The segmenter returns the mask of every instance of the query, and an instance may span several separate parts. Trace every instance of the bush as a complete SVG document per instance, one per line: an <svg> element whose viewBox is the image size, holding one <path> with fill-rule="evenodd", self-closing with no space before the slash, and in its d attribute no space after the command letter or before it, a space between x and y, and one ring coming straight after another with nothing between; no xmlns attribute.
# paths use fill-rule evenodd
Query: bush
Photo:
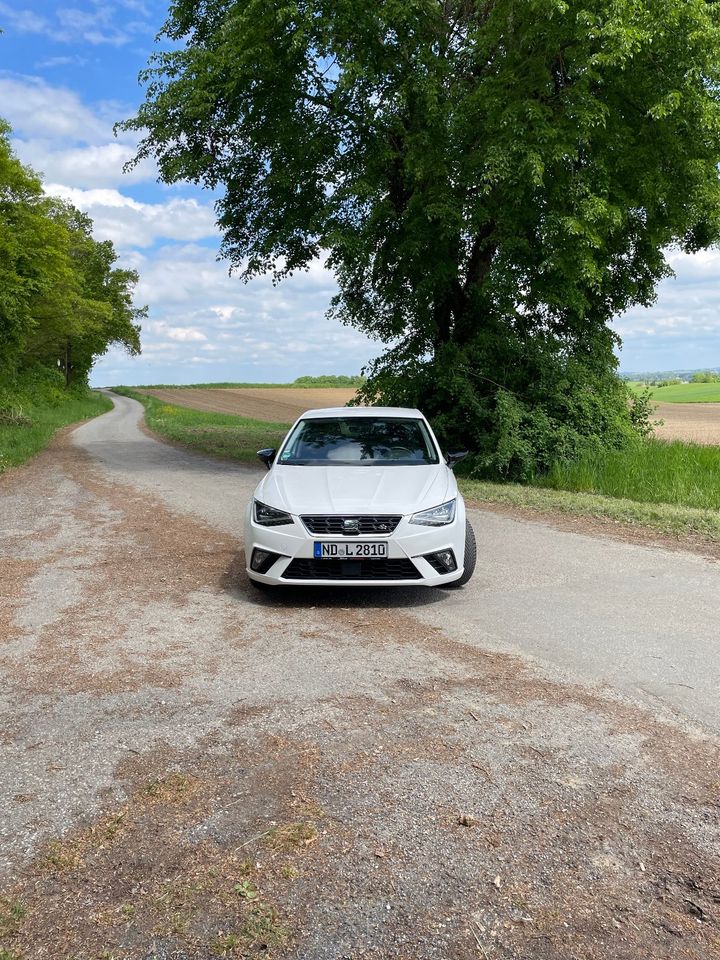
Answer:
<svg viewBox="0 0 720 960"><path fill-rule="evenodd" d="M421 408L430 419L444 449L468 449L472 453L459 471L474 478L526 481L548 472L558 462L571 461L603 449L620 449L651 431L649 395L632 400L629 389L614 372L607 359L590 351L584 356L567 356L556 343L483 338L462 349L453 344L444 345L432 361L398 351L385 356L360 393L361 400Z"/></svg>

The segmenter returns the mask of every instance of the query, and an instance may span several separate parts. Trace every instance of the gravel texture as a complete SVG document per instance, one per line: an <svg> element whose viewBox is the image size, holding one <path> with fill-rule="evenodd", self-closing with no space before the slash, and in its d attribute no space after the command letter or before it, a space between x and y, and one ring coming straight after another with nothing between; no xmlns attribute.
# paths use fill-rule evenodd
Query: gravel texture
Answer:
<svg viewBox="0 0 720 960"><path fill-rule="evenodd" d="M0 956L57 960L200 960L216 956L428 960L476 958L715 958L720 951L720 752L717 737L717 674L710 654L718 612L717 567L701 558L586 537L488 514L473 515L484 542L495 548L469 589L458 591L303 591L256 597L244 582L239 514L258 474L184 454L146 438L131 424L135 405L125 400L119 413L87 425L0 482L3 588L0 623ZM669 677L692 680L681 693L669 687Z"/></svg>

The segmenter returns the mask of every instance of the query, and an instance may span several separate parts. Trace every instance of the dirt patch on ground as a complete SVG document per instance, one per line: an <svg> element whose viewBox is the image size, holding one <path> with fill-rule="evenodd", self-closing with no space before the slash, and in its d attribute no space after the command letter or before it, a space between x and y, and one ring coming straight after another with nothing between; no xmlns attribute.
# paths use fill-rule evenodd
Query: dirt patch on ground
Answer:
<svg viewBox="0 0 720 960"><path fill-rule="evenodd" d="M300 590L255 598L247 592L239 543L190 518L171 514L152 498L108 481L81 452L63 441L0 486L8 525L1 554L14 562L10 628L0 646L2 855L11 866L0 894L0 956L5 960L208 960L217 956L315 960L529 960L712 960L720 950L720 756L716 740L657 721L646 712L592 691L550 682L517 658L450 640L441 628L427 627L388 595Z"/></svg>
<svg viewBox="0 0 720 960"><path fill-rule="evenodd" d="M397 687L386 705L358 699L336 703L331 720L301 737L263 733L257 725L219 745L212 737L193 750L152 752L121 764L115 774L127 784L128 800L85 827L45 846L31 868L2 893L0 927L11 956L36 958L209 960L213 957L389 958L537 958L601 960L608 958L714 958L720 945L720 874L717 853L718 786L708 783L708 769L689 770L690 779L671 784L655 770L640 738L607 725L602 715L567 709L558 717L538 702L531 722L469 685L462 691Z"/></svg>
<svg viewBox="0 0 720 960"><path fill-rule="evenodd" d="M178 389L144 390L143 392L168 403L206 411L232 414L262 421L285 423L291 423L307 410L328 407L343 407L355 396L356 391L351 388L262 388L255 389L233 388L199 389Z"/></svg>
<svg viewBox="0 0 720 960"><path fill-rule="evenodd" d="M656 429L656 435L662 440L679 440L701 444L714 445L720 444L720 403L689 403L681 404L659 403L655 405L654 419L662 419L665 423Z"/></svg>

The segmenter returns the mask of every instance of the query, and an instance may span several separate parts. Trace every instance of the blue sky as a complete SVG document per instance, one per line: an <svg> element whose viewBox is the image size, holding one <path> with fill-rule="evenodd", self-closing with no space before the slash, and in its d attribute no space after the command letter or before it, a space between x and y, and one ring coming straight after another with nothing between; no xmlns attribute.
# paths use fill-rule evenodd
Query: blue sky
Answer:
<svg viewBox="0 0 720 960"><path fill-rule="evenodd" d="M149 305L150 315L143 328L143 356L134 360L114 351L99 362L94 373L95 384L218 381L287 381L304 374L356 373L380 348L357 332L324 317L334 290L333 277L320 263L276 287L264 277L247 284L228 276L227 265L216 260L218 240L211 197L194 188L158 185L153 164L147 163L125 176L121 167L134 153L134 140L128 136L113 137L112 124L133 114L142 97L137 77L152 51L168 5L150 0L117 0L112 4L83 0L68 5L0 0L0 115L12 123L14 147L20 159L44 174L47 191L67 198L94 218L96 237L113 240L122 264L140 271L137 301ZM713 251L690 257L671 255L677 277L662 284L657 303L650 309L635 309L615 323L624 341L620 368L633 371L720 366L720 253Z"/></svg>

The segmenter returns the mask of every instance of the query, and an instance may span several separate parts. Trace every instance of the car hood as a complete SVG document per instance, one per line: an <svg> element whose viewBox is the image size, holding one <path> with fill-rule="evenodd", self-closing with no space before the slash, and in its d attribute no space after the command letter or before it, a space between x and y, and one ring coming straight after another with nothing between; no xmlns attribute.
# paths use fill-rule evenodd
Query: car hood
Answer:
<svg viewBox="0 0 720 960"><path fill-rule="evenodd" d="M456 496L457 489L454 477L445 464L436 465L382 466L298 466L276 465L257 488L255 496L266 504L296 514L408 514L440 504Z"/></svg>

